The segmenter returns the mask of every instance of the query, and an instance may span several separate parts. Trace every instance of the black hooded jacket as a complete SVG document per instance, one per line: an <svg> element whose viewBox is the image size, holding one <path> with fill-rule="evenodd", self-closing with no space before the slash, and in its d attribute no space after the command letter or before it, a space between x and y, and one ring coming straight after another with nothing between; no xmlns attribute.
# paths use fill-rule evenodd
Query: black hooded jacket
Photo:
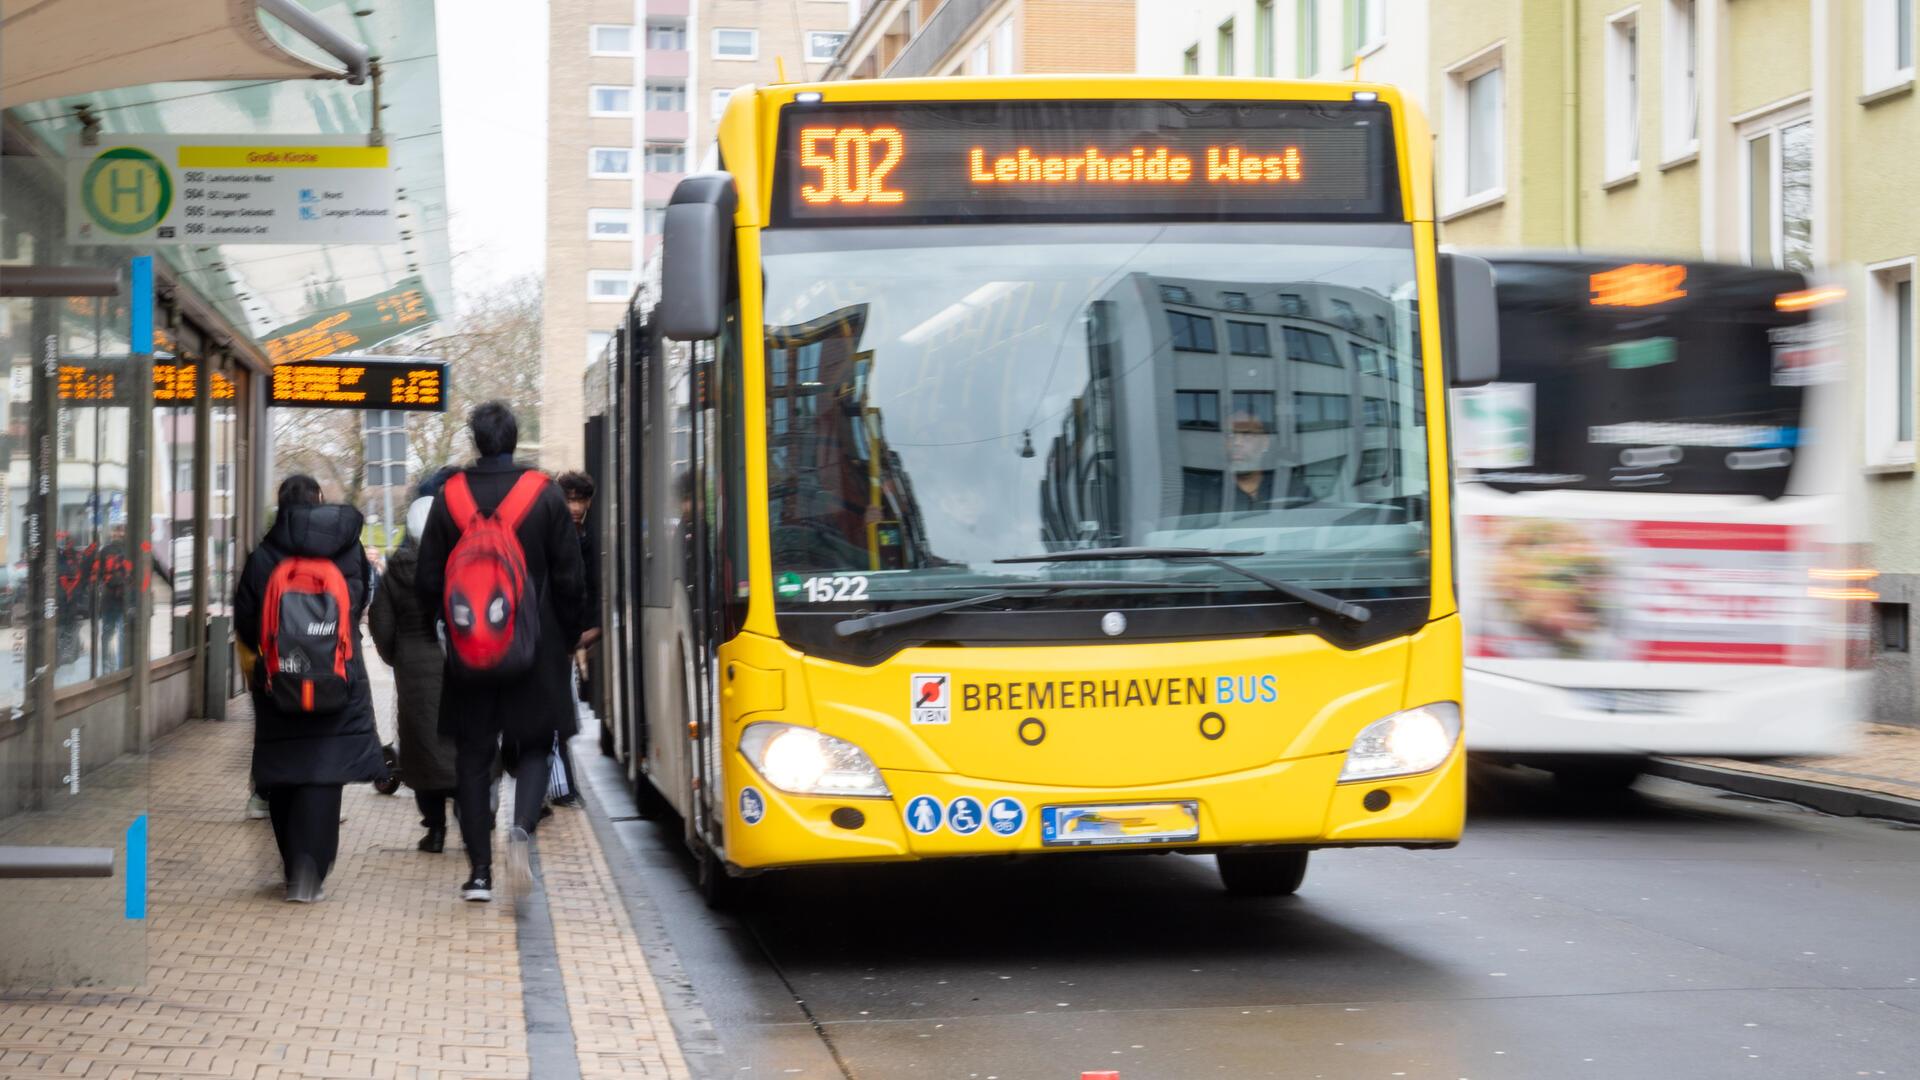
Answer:
<svg viewBox="0 0 1920 1080"><path fill-rule="evenodd" d="M234 595L235 635L257 655L264 596L273 569L288 556L326 557L340 569L349 591L352 653L349 659L350 705L340 713L331 716L285 715L255 686L254 780L259 786L341 784L374 780L385 774L359 630L370 592L371 568L360 542L362 515L350 505L330 504L282 507L263 541L249 556Z"/></svg>

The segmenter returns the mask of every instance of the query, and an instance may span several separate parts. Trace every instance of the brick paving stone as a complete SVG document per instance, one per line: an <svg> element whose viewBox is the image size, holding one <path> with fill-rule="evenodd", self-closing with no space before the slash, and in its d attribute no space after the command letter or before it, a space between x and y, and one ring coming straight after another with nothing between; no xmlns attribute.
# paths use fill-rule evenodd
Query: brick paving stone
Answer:
<svg viewBox="0 0 1920 1080"><path fill-rule="evenodd" d="M1688 759L1726 769L1863 790L1920 801L1920 728L1899 725L1877 724L1866 726L1852 751L1834 756L1774 759L1765 763L1714 758Z"/></svg>
<svg viewBox="0 0 1920 1080"><path fill-rule="evenodd" d="M516 924L510 903L468 905L455 894L466 864L456 841L440 858L417 853L418 817L409 796L382 797L363 784L346 790L339 859L319 905L284 904L269 823L243 817L252 729L249 702L239 698L224 723L190 723L156 744L148 761L100 769L94 812L86 820L24 815L0 823L0 837L11 843L114 844L132 814L149 814L149 899L144 938L116 917L114 945L145 953L141 985L70 989L0 987L0 1077L14 1078L359 1077L484 1080L527 1076L528 1058ZM600 847L582 811L562 811L541 826L537 843L582 1076L685 1077L687 1070ZM71 902L74 926L105 923L101 908L62 893L82 886L36 881L25 911L37 918ZM374 673L383 731L392 729L384 670ZM123 807L111 803L112 770L122 768Z"/></svg>

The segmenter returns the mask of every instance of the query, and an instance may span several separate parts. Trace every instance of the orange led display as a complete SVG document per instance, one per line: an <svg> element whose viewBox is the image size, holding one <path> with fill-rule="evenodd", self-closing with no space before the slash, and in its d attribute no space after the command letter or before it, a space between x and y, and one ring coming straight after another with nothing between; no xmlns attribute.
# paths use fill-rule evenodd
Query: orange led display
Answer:
<svg viewBox="0 0 1920 1080"><path fill-rule="evenodd" d="M1688 269L1682 265L1635 263L1592 274L1590 278L1590 306L1643 307L1665 303L1685 297L1687 292L1684 286Z"/></svg>
<svg viewBox="0 0 1920 1080"><path fill-rule="evenodd" d="M57 395L60 400L84 402L112 402L115 393L116 378L113 373L93 370L76 364L60 364L57 375Z"/></svg>
<svg viewBox="0 0 1920 1080"><path fill-rule="evenodd" d="M799 166L819 173L814 182L801 184L801 199L814 205L857 204L900 204L906 200L903 192L886 187L886 177L899 165L905 153L904 138L898 128L889 126L867 129L852 127L810 127L800 130Z"/></svg>
<svg viewBox="0 0 1920 1080"><path fill-rule="evenodd" d="M1775 298L1775 309L1785 312L1803 311L1818 307L1844 299L1847 291L1840 286L1821 286L1804 290L1781 294Z"/></svg>
<svg viewBox="0 0 1920 1080"><path fill-rule="evenodd" d="M154 381L154 399L156 403L192 403L197 391L197 364L156 363L153 367ZM216 371L213 375L210 396L212 400L233 400L236 395L235 387L230 379Z"/></svg>
<svg viewBox="0 0 1920 1080"><path fill-rule="evenodd" d="M1254 153L1239 147L1206 147L1204 170L1196 170L1194 158L1163 147L1151 150L1141 147L1110 154L1093 147L1072 155L1042 155L1026 147L990 158L985 148L974 146L968 152L968 180L974 184L1185 184L1200 176L1208 183L1254 183L1300 181L1303 177L1299 149L1290 145L1277 154Z"/></svg>
<svg viewBox="0 0 1920 1080"><path fill-rule="evenodd" d="M320 358L277 365L272 369L269 405L285 407L427 411L446 410L446 366L443 361L357 357L353 358Z"/></svg>

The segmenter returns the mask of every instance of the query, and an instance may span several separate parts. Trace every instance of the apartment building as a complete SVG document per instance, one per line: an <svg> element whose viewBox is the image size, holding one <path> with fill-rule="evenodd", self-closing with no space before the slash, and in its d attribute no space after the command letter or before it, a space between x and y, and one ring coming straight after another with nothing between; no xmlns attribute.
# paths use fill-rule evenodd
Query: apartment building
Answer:
<svg viewBox="0 0 1920 1080"><path fill-rule="evenodd" d="M1135 0L864 0L849 40L827 72L827 79L897 78L960 75L1130 73L1135 70Z"/></svg>
<svg viewBox="0 0 1920 1080"><path fill-rule="evenodd" d="M848 34L848 0L797 0L773 5L750 0L550 0L547 177L547 253L544 302L541 462L550 469L576 467L583 457L581 381L585 366L603 351L659 242L665 207L678 180L700 167L727 96L739 86L820 77Z"/></svg>
<svg viewBox="0 0 1920 1080"><path fill-rule="evenodd" d="M1138 69L1142 74L1239 76L1345 80L1357 78L1401 87L1415 103L1424 103L1428 81L1428 0L1137 0Z"/></svg>
<svg viewBox="0 0 1920 1080"><path fill-rule="evenodd" d="M1920 163L1920 106L1914 94L1915 0L1570 0L1560 3L1453 0L1431 11L1431 82L1443 240L1459 245L1582 248L1703 258L1809 270L1845 286L1856 411L1847 437L1863 477L1866 519L1877 569L1875 716L1882 720L1915 724L1920 672L1911 661L1911 605L1920 599L1920 501L1914 451L1916 316L1913 281L1920 252L1920 213L1910 181Z"/></svg>

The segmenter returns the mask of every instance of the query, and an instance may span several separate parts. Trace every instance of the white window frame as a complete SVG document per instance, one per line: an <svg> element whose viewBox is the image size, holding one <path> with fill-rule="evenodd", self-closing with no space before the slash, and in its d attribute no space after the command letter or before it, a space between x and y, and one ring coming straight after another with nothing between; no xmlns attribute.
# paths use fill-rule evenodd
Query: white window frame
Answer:
<svg viewBox="0 0 1920 1080"><path fill-rule="evenodd" d="M1920 301L1920 258L1909 256L1866 265L1867 283L1865 322L1867 366L1865 462L1870 466L1912 466L1916 458L1912 427L1920 425L1920 406L1914 403L1914 394L1920 391L1920 372L1913 369L1920 359ZM1898 352L1897 284L1911 282L1908 317L1909 414L1910 430L1905 440L1898 437L1899 373L1894 365Z"/></svg>
<svg viewBox="0 0 1920 1080"><path fill-rule="evenodd" d="M686 172L688 167L688 153L684 143L668 142L648 143L639 148L642 169L644 173L654 174L655 170L648 167L648 163L652 150L679 150L681 159L680 167L676 170L659 170L658 175L672 175Z"/></svg>
<svg viewBox="0 0 1920 1080"><path fill-rule="evenodd" d="M589 86L589 115L593 117L630 118L635 114L633 108L635 88L632 84L594 84ZM609 110L601 108L598 98L602 91L625 91L627 98L627 108L623 110Z"/></svg>
<svg viewBox="0 0 1920 1080"><path fill-rule="evenodd" d="M1920 44L1910 38L1907 44L1908 55L1906 65L1900 66L1897 16L1899 0L1862 0L1861 8L1863 35L1862 94L1872 96L1912 85L1915 81L1915 54L1920 52ZM1909 18L1910 23L1920 23L1920 12L1914 12ZM1919 7L1913 0L1906 0L1910 8ZM1920 28L1910 27L1910 33L1920 32Z"/></svg>
<svg viewBox="0 0 1920 1080"><path fill-rule="evenodd" d="M642 236L655 236L662 235L664 230L664 222L665 206L647 206L642 208L641 217Z"/></svg>
<svg viewBox="0 0 1920 1080"><path fill-rule="evenodd" d="M614 332L610 330L588 330L587 335L587 362L591 364L601 358L607 346L611 342Z"/></svg>
<svg viewBox="0 0 1920 1080"><path fill-rule="evenodd" d="M591 25L589 30L590 54L594 56L629 57L635 55L634 40L638 28L633 24L608 23ZM623 50L601 48L600 37L603 30L625 30L628 36L628 47Z"/></svg>
<svg viewBox="0 0 1920 1080"><path fill-rule="evenodd" d="M1638 174L1640 159L1640 91L1639 6L1635 5L1615 13L1607 18L1604 39L1604 154L1603 181L1610 184L1623 181Z"/></svg>
<svg viewBox="0 0 1920 1080"><path fill-rule="evenodd" d="M1362 57L1369 56L1386 45L1387 39L1386 9L1388 5L1387 0L1356 0L1360 5L1360 18L1358 55Z"/></svg>
<svg viewBox="0 0 1920 1080"><path fill-rule="evenodd" d="M847 31L839 31L808 30L806 34L806 58L808 63L831 63L835 58L849 36ZM830 36L837 39L833 49L824 56L815 50L815 39L822 36Z"/></svg>
<svg viewBox="0 0 1920 1080"><path fill-rule="evenodd" d="M1769 135L1769 226L1771 261L1766 265L1776 268L1784 267L1784 220L1781 176L1782 142L1781 135L1785 129L1813 120L1809 96L1804 94L1791 103L1736 119L1736 141L1738 161L1740 254L1743 262L1753 264L1751 225L1752 220L1751 141ZM1820 202L1820 191L1812 192L1811 205L1816 211ZM1816 237L1821 226L1817 220L1810 223L1810 236ZM1816 160L1820 133L1817 127L1813 131ZM1817 183L1819 174L1816 168L1812 179Z"/></svg>
<svg viewBox="0 0 1920 1080"><path fill-rule="evenodd" d="M613 147L598 146L589 148L589 178L622 179L631 179L634 174L633 170L635 147ZM597 170L597 158L601 152L617 152L627 154L627 170L622 172L607 172Z"/></svg>
<svg viewBox="0 0 1920 1080"><path fill-rule="evenodd" d="M1676 164L1698 154L1698 92L1699 78L1697 0L1664 0L1662 27L1662 165Z"/></svg>
<svg viewBox="0 0 1920 1080"><path fill-rule="evenodd" d="M991 55L992 75L1010 75L1015 74L1013 22L1012 16L1008 16L997 25L992 32L992 45Z"/></svg>
<svg viewBox="0 0 1920 1080"><path fill-rule="evenodd" d="M1454 216L1501 202L1506 196L1506 104L1508 87L1504 69L1504 38L1446 69L1446 93L1445 114L1448 137L1441 139L1446 150L1445 195L1445 216ZM1481 192L1466 191L1469 155L1471 151L1468 127L1468 87L1472 81L1496 69L1501 71L1501 81L1496 141L1498 182Z"/></svg>
<svg viewBox="0 0 1920 1080"><path fill-rule="evenodd" d="M710 95L710 118L716 122L723 113L730 98L737 88L727 87L712 88Z"/></svg>
<svg viewBox="0 0 1920 1080"><path fill-rule="evenodd" d="M649 20L645 32L645 45L648 50L667 52L686 51L687 27L683 24ZM677 32L679 42L678 46L657 48L653 44L652 39L655 29Z"/></svg>
<svg viewBox="0 0 1920 1080"><path fill-rule="evenodd" d="M713 59L720 60L753 61L758 59L758 30L753 28L717 27L711 31L711 54ZM748 52L744 54L721 52L721 43L722 34L747 34Z"/></svg>
<svg viewBox="0 0 1920 1080"><path fill-rule="evenodd" d="M604 241L630 241L633 235L634 217L631 208L589 208L588 213L588 239ZM625 231L617 233L602 233L596 230L595 225L604 222L625 222Z"/></svg>
<svg viewBox="0 0 1920 1080"><path fill-rule="evenodd" d="M635 274L630 270L593 269L588 271L587 298L589 302L613 302L624 303L630 298L635 286ZM599 293L597 284L617 279L623 284L617 295Z"/></svg>
<svg viewBox="0 0 1920 1080"><path fill-rule="evenodd" d="M650 81L643 86L642 107L649 112L686 112L686 87L684 83L663 81ZM653 97L656 91L677 91L679 98L679 108L659 109L654 108Z"/></svg>

